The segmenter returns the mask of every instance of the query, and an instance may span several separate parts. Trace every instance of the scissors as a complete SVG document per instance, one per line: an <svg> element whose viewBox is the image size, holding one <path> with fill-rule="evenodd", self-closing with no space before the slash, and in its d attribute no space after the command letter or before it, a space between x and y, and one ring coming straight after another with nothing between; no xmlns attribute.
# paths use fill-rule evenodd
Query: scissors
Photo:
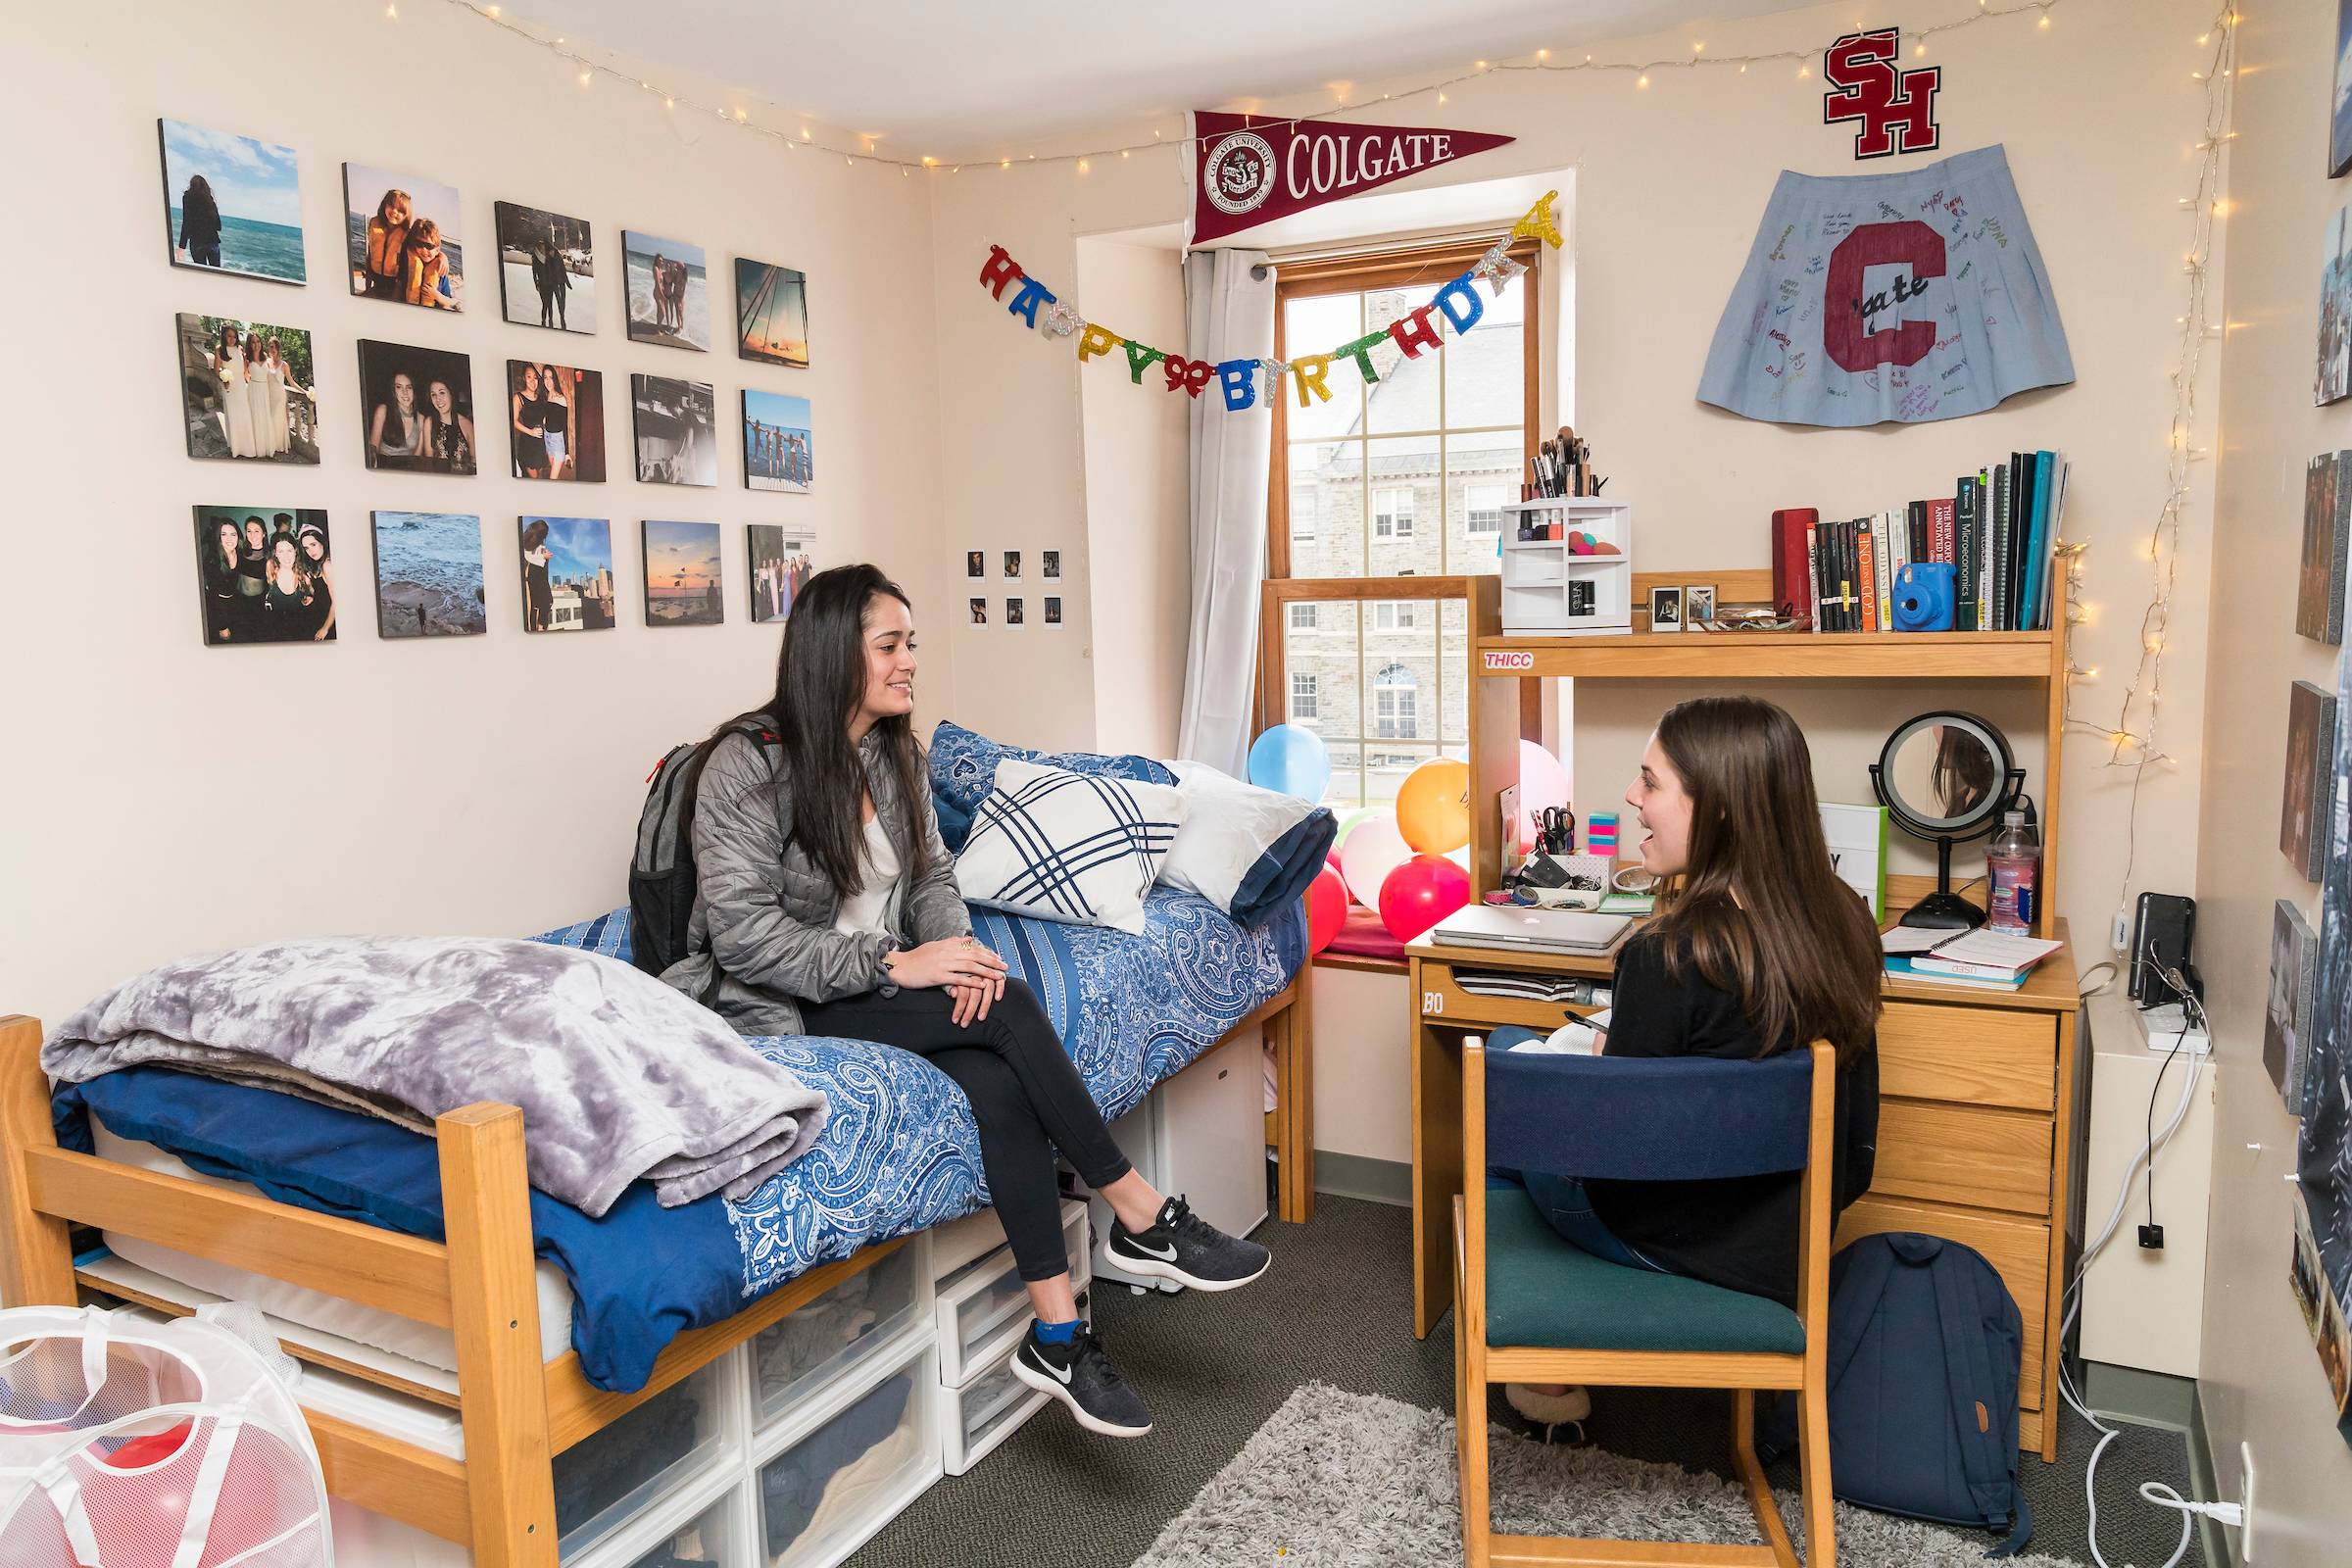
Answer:
<svg viewBox="0 0 2352 1568"><path fill-rule="evenodd" d="M1538 818L1541 846L1544 853L1556 856L1568 854L1575 824L1575 815L1564 808L1546 807L1540 811Z"/></svg>

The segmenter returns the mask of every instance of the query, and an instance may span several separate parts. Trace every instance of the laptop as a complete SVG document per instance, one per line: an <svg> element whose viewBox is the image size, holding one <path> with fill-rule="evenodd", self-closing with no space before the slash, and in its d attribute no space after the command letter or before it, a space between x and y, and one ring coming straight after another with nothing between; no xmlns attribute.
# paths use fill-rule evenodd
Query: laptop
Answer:
<svg viewBox="0 0 2352 1568"><path fill-rule="evenodd" d="M1445 917L1430 933L1433 942L1442 946L1513 949L1585 956L1607 955L1619 945L1634 923L1630 915L1573 910L1472 905Z"/></svg>

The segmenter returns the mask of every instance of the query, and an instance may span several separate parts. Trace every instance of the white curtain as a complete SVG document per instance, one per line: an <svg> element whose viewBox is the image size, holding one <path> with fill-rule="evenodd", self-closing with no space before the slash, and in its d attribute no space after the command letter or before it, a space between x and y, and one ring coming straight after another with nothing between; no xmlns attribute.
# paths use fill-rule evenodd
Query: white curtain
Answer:
<svg viewBox="0 0 2352 1568"><path fill-rule="evenodd" d="M1216 378L1191 404L1191 611L1178 755L1243 777L1250 744L1261 583L1265 569L1271 422L1262 405L1265 377L1251 376L1260 403L1244 412L1228 412ZM1186 258L1187 356L1214 363L1271 358L1274 338L1274 272L1263 251L1226 249L1194 252Z"/></svg>

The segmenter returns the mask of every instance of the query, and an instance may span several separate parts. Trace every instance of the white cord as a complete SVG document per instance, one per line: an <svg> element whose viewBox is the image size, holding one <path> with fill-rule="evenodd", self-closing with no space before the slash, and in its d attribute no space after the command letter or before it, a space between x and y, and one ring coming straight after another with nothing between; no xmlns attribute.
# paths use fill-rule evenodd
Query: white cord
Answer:
<svg viewBox="0 0 2352 1568"><path fill-rule="evenodd" d="M2105 1423L2088 1407L2072 1385L2062 1349L2080 1312L2079 1293L2088 1268L2120 1227L2129 1208L2135 1181L2144 1165L2151 1171L2156 1154L2180 1128L2193 1104L2198 1065L2192 1056L2179 1104L2163 1127L2132 1161L2121 1182L2115 1206L2096 1238L2086 1245L2063 1298L2059 1382L2062 1397L2101 1436L2086 1464L2084 1487L2087 1512L2086 1541L2096 1568L2112 1568L2100 1551L2096 1541L2098 1506L2095 1492L2096 1469L2105 1450L2122 1433ZM2239 1512L2236 1504L2202 1504L2185 1499L2163 1482L2148 1482L2138 1492L2146 1502L2182 1509L2180 1542L2160 1568L2176 1568L2187 1552L2193 1533L2192 1515L2203 1513L2233 1525ZM2184 1029L2175 1052L2185 1042L2188 1022L2207 1027L2201 1003L2177 970L2159 971L2159 977L2182 1001Z"/></svg>

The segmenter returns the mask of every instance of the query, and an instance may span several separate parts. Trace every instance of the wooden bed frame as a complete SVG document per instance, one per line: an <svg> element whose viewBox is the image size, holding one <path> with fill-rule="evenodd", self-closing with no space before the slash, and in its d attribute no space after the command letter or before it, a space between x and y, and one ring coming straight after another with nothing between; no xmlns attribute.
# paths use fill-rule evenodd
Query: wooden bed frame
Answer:
<svg viewBox="0 0 2352 1568"><path fill-rule="evenodd" d="M287 1343L289 1354L460 1410L466 1458L458 1461L331 1416L306 1411L330 1494L469 1548L477 1568L556 1568L558 1553L551 1459L897 1249L905 1239L869 1245L851 1257L812 1269L725 1321L679 1334L658 1359L645 1387L631 1395L598 1391L585 1380L575 1351L542 1362L520 1110L505 1104L475 1103L436 1118L447 1243L429 1241L60 1149L53 1131L50 1083L37 1061L43 1034L36 1019L0 1016L0 1304L75 1304L82 1290L129 1300L122 1289L75 1270L68 1227L77 1223L112 1230L454 1331L460 1393L455 1396ZM1312 1058L1308 963L1289 986L1225 1035L1226 1042L1259 1030L1276 1056L1279 1217L1301 1223L1312 1213ZM134 1298L167 1312L186 1311L171 1302Z"/></svg>

